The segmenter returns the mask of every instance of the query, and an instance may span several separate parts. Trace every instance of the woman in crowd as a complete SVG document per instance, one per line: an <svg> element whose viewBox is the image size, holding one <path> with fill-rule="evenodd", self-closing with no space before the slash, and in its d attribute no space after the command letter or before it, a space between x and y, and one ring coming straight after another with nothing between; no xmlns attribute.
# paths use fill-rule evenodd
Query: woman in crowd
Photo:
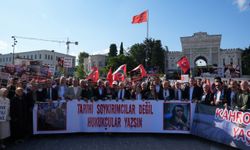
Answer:
<svg viewBox="0 0 250 150"><path fill-rule="evenodd" d="M7 98L8 94L8 90L5 88L1 88L0 91L0 104L4 104L7 108L6 116L6 120L2 122L0 122L0 149L4 149L6 146L5 147L4 142L3 140L10 136L10 116L9 112L10 104L10 100Z"/></svg>

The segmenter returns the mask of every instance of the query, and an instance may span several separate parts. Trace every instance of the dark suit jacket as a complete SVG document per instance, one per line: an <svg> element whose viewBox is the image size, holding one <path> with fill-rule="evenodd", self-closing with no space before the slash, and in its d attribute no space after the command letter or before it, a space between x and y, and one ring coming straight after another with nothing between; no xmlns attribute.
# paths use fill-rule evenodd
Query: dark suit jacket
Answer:
<svg viewBox="0 0 250 150"><path fill-rule="evenodd" d="M46 89L47 93L47 97L45 98L49 99L52 99L54 102L54 100L58 100L58 87L57 86L54 88L50 87L52 88L48 88ZM51 94L52 98L50 96ZM50 91L50 89L51 89L51 90ZM53 93L50 93L51 92Z"/></svg>
<svg viewBox="0 0 250 150"><path fill-rule="evenodd" d="M102 94L100 94L99 89L97 86L94 90L95 98L97 100L104 100L106 97L106 92L105 88L102 88Z"/></svg>
<svg viewBox="0 0 250 150"><path fill-rule="evenodd" d="M201 100L201 97L203 92L201 88L197 86L194 86L192 97L192 101L194 99ZM189 99L190 95L190 91L189 93L190 89L190 88L191 87L187 86L184 91L183 99L184 98L185 99Z"/></svg>
<svg viewBox="0 0 250 150"><path fill-rule="evenodd" d="M173 89L169 88L168 91L169 89L169 95L166 100L170 100L174 99L174 93ZM161 89L159 94L159 98L160 100L164 100L164 89Z"/></svg>
<svg viewBox="0 0 250 150"><path fill-rule="evenodd" d="M211 102L214 100L214 96L213 93L208 93L207 95L204 94L202 95L201 101L200 101L202 104L211 105ZM204 97L203 96L204 96ZM204 98L204 99L203 99Z"/></svg>

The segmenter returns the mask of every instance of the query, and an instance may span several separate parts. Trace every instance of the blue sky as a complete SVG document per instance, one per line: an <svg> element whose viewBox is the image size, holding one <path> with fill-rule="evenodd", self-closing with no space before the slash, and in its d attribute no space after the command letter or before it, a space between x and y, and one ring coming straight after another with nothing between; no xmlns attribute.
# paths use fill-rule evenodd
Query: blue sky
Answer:
<svg viewBox="0 0 250 150"><path fill-rule="evenodd" d="M82 51L92 54L102 53L106 53L111 43L116 43L118 48L123 41L125 49L136 43L140 43L146 38L146 23L138 24L131 24L132 16L136 15L147 9L149 10L149 37L156 39L161 39L163 46L168 46L170 51L181 51L180 37L185 36L191 36L195 32L206 32L209 34L222 34L222 39L221 48L244 48L250 46L250 0L7 0L1 2L0 8L0 53L11 53L13 40L12 35L64 41L69 37L70 41L79 41L79 46L70 45L70 54L75 55ZM54 50L60 52L66 53L66 48L64 44L21 39L17 38L16 52L28 51L42 49Z"/></svg>

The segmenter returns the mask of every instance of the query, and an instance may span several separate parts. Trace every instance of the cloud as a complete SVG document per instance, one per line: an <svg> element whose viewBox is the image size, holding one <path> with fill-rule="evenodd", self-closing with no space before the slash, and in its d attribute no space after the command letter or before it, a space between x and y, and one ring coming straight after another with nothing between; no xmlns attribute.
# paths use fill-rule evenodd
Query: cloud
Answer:
<svg viewBox="0 0 250 150"><path fill-rule="evenodd" d="M234 4L238 6L237 7L241 10L239 11L243 11L247 9L249 5L248 1L246 0L234 0Z"/></svg>
<svg viewBox="0 0 250 150"><path fill-rule="evenodd" d="M9 45L5 42L0 40L0 50L6 50L8 46Z"/></svg>
<svg viewBox="0 0 250 150"><path fill-rule="evenodd" d="M93 55L98 54L107 54L109 52L109 48L106 49L97 51L95 51L94 50Z"/></svg>

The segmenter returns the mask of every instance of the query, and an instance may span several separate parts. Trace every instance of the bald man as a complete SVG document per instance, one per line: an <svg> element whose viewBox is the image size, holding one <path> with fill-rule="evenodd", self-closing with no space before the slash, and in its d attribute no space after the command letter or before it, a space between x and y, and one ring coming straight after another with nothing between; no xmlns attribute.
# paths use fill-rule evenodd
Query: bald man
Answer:
<svg viewBox="0 0 250 150"><path fill-rule="evenodd" d="M242 81L240 85L241 92L240 93L237 97L236 101L235 108L242 111L245 111L250 109L250 98L249 85L247 81Z"/></svg>

